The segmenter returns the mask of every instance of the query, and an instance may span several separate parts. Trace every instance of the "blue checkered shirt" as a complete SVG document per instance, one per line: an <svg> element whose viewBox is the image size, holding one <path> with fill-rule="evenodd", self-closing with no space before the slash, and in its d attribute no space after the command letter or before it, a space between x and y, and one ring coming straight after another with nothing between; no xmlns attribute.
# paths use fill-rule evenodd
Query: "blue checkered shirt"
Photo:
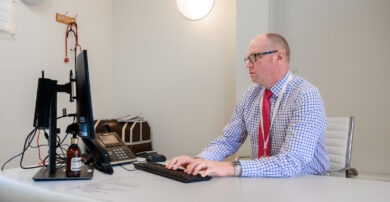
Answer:
<svg viewBox="0 0 390 202"><path fill-rule="evenodd" d="M271 106L270 115L272 117L276 101L284 85L288 80L289 75L292 74L292 79L288 84L285 92L282 96L279 108L270 130L271 156L267 157L258 158L258 146L259 124L261 114L260 109L260 100L264 93L264 87L259 84L253 84L240 99L235 108L233 116L223 130L223 134L212 142L197 156L208 160L221 161L227 157L235 153L245 141L249 134L252 153L252 160L240 160L242 168L242 176L257 177L289 177L307 174L324 174L330 167L328 154L325 148L325 130L327 123L324 105L318 89L308 82L300 77L287 72L285 76L276 84L270 89L273 94L270 99Z"/></svg>

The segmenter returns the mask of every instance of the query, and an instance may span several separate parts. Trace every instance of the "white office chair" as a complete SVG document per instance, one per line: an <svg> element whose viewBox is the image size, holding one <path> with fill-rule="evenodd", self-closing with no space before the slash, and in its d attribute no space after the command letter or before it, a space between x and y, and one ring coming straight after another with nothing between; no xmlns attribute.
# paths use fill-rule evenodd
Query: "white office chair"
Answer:
<svg viewBox="0 0 390 202"><path fill-rule="evenodd" d="M327 120L328 124L325 133L325 142L326 148L328 152L331 165L331 170L326 174L333 176L344 176L348 178L352 178L357 177L358 173L356 169L350 167L351 158L352 144L354 124L354 117L328 117Z"/></svg>

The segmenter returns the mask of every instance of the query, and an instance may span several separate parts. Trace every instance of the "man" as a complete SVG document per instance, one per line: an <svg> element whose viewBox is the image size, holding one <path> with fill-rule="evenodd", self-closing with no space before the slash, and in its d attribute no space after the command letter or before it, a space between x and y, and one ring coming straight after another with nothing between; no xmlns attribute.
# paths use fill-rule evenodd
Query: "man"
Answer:
<svg viewBox="0 0 390 202"><path fill-rule="evenodd" d="M245 61L253 84L240 99L237 104L232 118L225 127L222 135L209 144L196 158L185 156L175 157L166 165L168 169L176 169L180 166L185 167L185 172L194 175L202 171L202 176L213 174L219 176L279 177L289 177L307 174L324 174L330 168L328 156L325 146L325 137L324 133L327 122L323 101L317 88L300 77L292 74L289 70L290 50L288 44L284 38L278 34L270 33L260 35L254 38L249 47ZM222 162L225 158L235 153L244 142L249 133L252 151L252 160L236 160L232 162Z"/></svg>

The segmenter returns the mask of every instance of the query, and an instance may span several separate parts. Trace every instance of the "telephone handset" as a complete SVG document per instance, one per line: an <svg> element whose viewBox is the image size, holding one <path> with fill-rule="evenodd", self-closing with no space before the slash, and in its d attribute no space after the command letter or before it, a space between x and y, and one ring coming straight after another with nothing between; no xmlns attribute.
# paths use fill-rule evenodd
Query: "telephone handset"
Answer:
<svg viewBox="0 0 390 202"><path fill-rule="evenodd" d="M91 154L95 164L95 168L103 172L108 174L112 174L113 172L113 170L110 164L111 159L110 158L107 151L103 150L105 149L101 147L99 143L97 143L96 138L90 139L83 138L82 140L87 147L90 154Z"/></svg>
<svg viewBox="0 0 390 202"><path fill-rule="evenodd" d="M82 139L88 148L89 151L93 157L95 161L95 167L99 170L105 173L112 174L113 170L111 166L116 165L130 163L136 161L136 157L120 138L116 132L107 132L103 133L96 133L95 135L96 137L92 139Z"/></svg>

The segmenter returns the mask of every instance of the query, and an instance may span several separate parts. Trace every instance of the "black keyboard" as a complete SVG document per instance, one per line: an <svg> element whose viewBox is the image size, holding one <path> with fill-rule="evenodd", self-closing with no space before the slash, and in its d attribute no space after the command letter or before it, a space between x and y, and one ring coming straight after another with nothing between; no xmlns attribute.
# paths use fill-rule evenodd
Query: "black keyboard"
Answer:
<svg viewBox="0 0 390 202"><path fill-rule="evenodd" d="M195 175L186 174L183 169L172 170L165 168L165 165L163 165L156 163L134 163L134 167L141 170L155 174L175 180L185 183L189 183L201 181L206 181L211 179L212 177L209 176L203 177L199 174Z"/></svg>

